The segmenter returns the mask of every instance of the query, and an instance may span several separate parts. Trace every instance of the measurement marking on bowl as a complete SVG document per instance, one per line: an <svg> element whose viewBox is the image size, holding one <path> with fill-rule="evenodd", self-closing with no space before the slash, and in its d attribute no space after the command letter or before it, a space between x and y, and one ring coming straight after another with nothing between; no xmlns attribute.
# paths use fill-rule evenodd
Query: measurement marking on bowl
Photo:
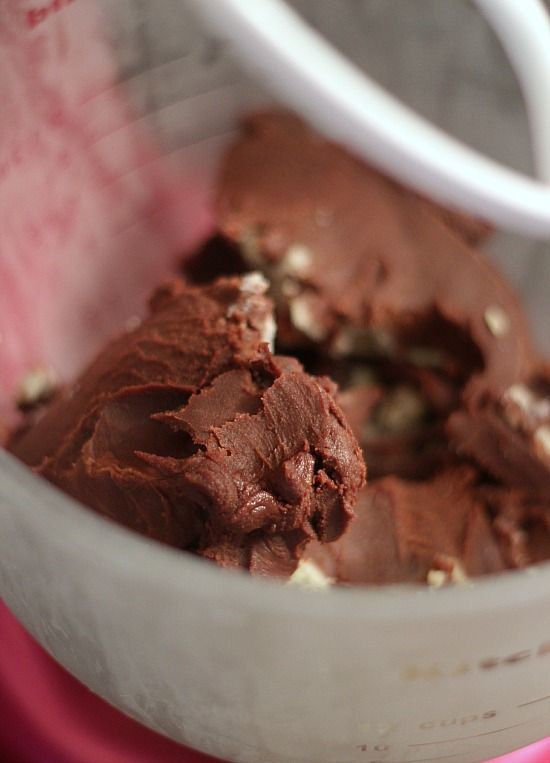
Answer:
<svg viewBox="0 0 550 763"><path fill-rule="evenodd" d="M532 721L526 721L521 723L515 724L510 726L472 735L455 738L439 740L429 742L409 744L409 747L414 747L434 745L450 742L454 742L477 738L502 732L532 723Z"/></svg>
<svg viewBox="0 0 550 763"><path fill-rule="evenodd" d="M517 705L518 708L524 707L540 702L550 699L550 695L545 696L534 699L528 701Z"/></svg>

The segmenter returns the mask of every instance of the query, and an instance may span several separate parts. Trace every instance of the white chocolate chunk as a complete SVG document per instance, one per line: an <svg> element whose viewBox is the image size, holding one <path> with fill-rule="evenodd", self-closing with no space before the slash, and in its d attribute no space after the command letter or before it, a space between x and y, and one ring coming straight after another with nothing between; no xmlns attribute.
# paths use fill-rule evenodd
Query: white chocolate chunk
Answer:
<svg viewBox="0 0 550 763"><path fill-rule="evenodd" d="M379 405L376 417L376 423L381 432L402 433L411 430L421 422L426 413L426 403L420 394L412 388L403 385L398 387L387 395L385 399Z"/></svg>
<svg viewBox="0 0 550 763"><path fill-rule="evenodd" d="M350 354L353 350L353 338L350 332L342 330L336 337L332 343L332 354L338 357L344 357Z"/></svg>
<svg viewBox="0 0 550 763"><path fill-rule="evenodd" d="M334 581L323 573L321 569L313 562L309 560L300 560L297 568L288 580L288 584L318 590L325 589L333 585Z"/></svg>
<svg viewBox="0 0 550 763"><path fill-rule="evenodd" d="M491 305L486 310L484 314L484 320L489 330L493 336L498 337L506 335L510 329L510 319L507 313L498 305Z"/></svg>
<svg viewBox="0 0 550 763"><path fill-rule="evenodd" d="M296 243L289 247L282 264L282 268L284 272L298 277L305 275L310 268L313 261L313 256L309 248L301 244Z"/></svg>
<svg viewBox="0 0 550 763"><path fill-rule="evenodd" d="M252 315L258 303L257 297L265 294L269 288L269 282L260 271L253 271L242 276L240 289L245 298L244 310ZM258 312L262 319L259 323L260 336L263 342L268 344L270 351L274 351L274 343L277 329L277 325L273 314L269 312L263 316L262 314L263 310L261 307Z"/></svg>
<svg viewBox="0 0 550 763"><path fill-rule="evenodd" d="M361 355L369 355L373 354L387 356L391 356L395 350L395 338L390 332L382 328L360 328L348 327L341 330L332 343L331 350L332 354L338 357L343 357L350 354Z"/></svg>
<svg viewBox="0 0 550 763"><path fill-rule="evenodd" d="M261 340L269 345L269 350L273 351L277 327L275 319L271 311L266 309L266 303L262 298L269 288L269 282L260 272L254 271L241 276L240 289L242 296L236 303L230 305L226 312L226 317L230 319L241 312L247 316L252 326L259 331Z"/></svg>
<svg viewBox="0 0 550 763"><path fill-rule="evenodd" d="M530 418L532 409L536 401L534 396L527 386L520 384L514 384L503 394L503 402L508 404L504 410L504 417L511 426L517 429L523 428L525 418Z"/></svg>
<svg viewBox="0 0 550 763"><path fill-rule="evenodd" d="M307 295L300 295L289 301L289 307L290 319L294 327L311 339L315 341L322 341L326 335L325 329L317 323L311 307L311 302Z"/></svg>
<svg viewBox="0 0 550 763"><path fill-rule="evenodd" d="M50 369L40 366L27 372L20 381L16 394L16 401L19 406L31 406L46 400L52 395L55 390L57 381L54 372Z"/></svg>
<svg viewBox="0 0 550 763"><path fill-rule="evenodd" d="M462 565L456 560L453 565L451 573L451 582L455 584L463 585L469 582L469 578L464 569Z"/></svg>
<svg viewBox="0 0 550 763"><path fill-rule="evenodd" d="M433 588L440 588L448 584L463 585L469 583L469 578L460 562L456 559L451 559L451 568L450 573L441 569L431 569L427 574L426 583Z"/></svg>
<svg viewBox="0 0 550 763"><path fill-rule="evenodd" d="M267 343L271 352L274 352L274 345L277 329L277 325L275 319L270 313L266 318L264 323L261 329L260 335L263 342Z"/></svg>
<svg viewBox="0 0 550 763"><path fill-rule="evenodd" d="M525 385L519 384L515 384L508 388L504 395L504 399L515 403L524 413L529 413L535 401L534 395L532 393Z"/></svg>
<svg viewBox="0 0 550 763"><path fill-rule="evenodd" d="M269 287L269 283L260 271L253 271L242 276L240 290L245 294L250 294L261 295L266 293Z"/></svg>
<svg viewBox="0 0 550 763"><path fill-rule="evenodd" d="M260 247L257 232L253 229L249 229L240 240L239 243L241 253L247 263L252 267L262 267L264 263Z"/></svg>
<svg viewBox="0 0 550 763"><path fill-rule="evenodd" d="M449 582L449 577L447 573L442 570L434 569L428 570L426 582L429 586L433 588L441 588Z"/></svg>
<svg viewBox="0 0 550 763"><path fill-rule="evenodd" d="M534 440L538 450L546 458L550 457L550 425L546 424L541 426L537 428L534 434Z"/></svg>
<svg viewBox="0 0 550 763"><path fill-rule="evenodd" d="M515 409L508 406L508 410L505 411L505 415L509 423L516 428L521 428L527 425L534 428L550 419L550 400L545 397L538 398L526 385L516 384L509 388L503 396L504 403L512 403Z"/></svg>

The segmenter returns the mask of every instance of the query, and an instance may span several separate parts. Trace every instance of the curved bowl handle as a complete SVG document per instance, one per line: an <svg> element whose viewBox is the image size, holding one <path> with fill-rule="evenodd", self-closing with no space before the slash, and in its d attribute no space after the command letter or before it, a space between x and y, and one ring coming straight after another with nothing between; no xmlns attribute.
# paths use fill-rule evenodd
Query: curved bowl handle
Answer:
<svg viewBox="0 0 550 763"><path fill-rule="evenodd" d="M453 138L402 104L350 62L281 0L192 0L192 5L220 37L230 40L248 68L287 104L314 124L326 135L342 143L392 176L441 201L484 218L500 227L536 237L550 237L550 172L550 20L541 0L474 0L501 40L520 81L527 108L538 178L534 179L505 167Z"/></svg>

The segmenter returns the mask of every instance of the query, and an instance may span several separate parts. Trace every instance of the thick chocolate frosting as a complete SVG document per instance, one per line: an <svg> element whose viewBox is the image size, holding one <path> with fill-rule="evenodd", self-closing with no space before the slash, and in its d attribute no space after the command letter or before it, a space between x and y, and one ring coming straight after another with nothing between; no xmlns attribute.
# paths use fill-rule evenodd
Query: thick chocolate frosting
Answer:
<svg viewBox="0 0 550 763"><path fill-rule="evenodd" d="M456 451L472 459L496 479L510 488L522 490L543 500L548 504L550 495L550 367L541 367L523 383L514 384L502 394L487 393L482 401L467 402L465 406L451 415L448 425L450 439Z"/></svg>
<svg viewBox="0 0 550 763"><path fill-rule="evenodd" d="M392 181L307 128L298 118L281 111L253 115L222 163L217 202L219 230L182 265L187 284L177 280L154 295L148 320L109 345L73 386L58 394L48 408L30 413L26 426L12 438L11 449L45 477L102 513L159 540L198 553L220 564L283 577L314 570L313 578L348 585L406 582L442 585L550 559L550 371L540 366L523 312L510 286L476 247L488 233L487 224L443 208ZM278 347L296 357L271 353L276 324L265 280L256 267L269 278L277 315ZM365 471L358 440L369 468L369 485L362 488Z"/></svg>
<svg viewBox="0 0 550 763"><path fill-rule="evenodd" d="M513 290L481 253L465 243L478 235L456 235L463 224L454 213L443 214L442 210L387 178L311 130L295 116L280 112L266 112L247 119L242 136L227 153L220 175L218 202L219 227L228 239L238 245L245 260L269 275L279 312L280 340L288 346L318 345L333 355L371 355L402 356L418 347L440 350L447 371L467 378L469 395L479 395L486 387L499 393L531 371L535 355L526 320Z"/></svg>
<svg viewBox="0 0 550 763"><path fill-rule="evenodd" d="M345 530L366 474L360 449L331 393L331 385L306 374L296 360L271 355L267 344L273 340L274 326L271 301L264 295L268 285L260 274L221 279L203 288L192 288L177 279L152 297L150 315L139 327L111 342L78 379L11 439L11 450L40 474L98 512L158 540L196 552L224 566L244 567L257 574L289 575L296 566L306 544L312 539L332 542Z"/></svg>
<svg viewBox="0 0 550 763"><path fill-rule="evenodd" d="M411 479L423 479L431 476L451 461L456 460L449 446L445 428L446 416L458 406L458 392L450 380L436 370L408 365L391 364L385 367L380 365L358 366L348 375L338 399L351 426L363 449L366 461L369 465L369 479L390 475ZM363 379L367 367L371 376L369 381Z"/></svg>
<svg viewBox="0 0 550 763"><path fill-rule="evenodd" d="M486 512L486 502L483 489L478 486L476 470L466 466L457 466L444 470L432 479L421 482L411 482L394 477L382 478L363 490L358 501L356 517L343 538L323 546L315 542L307 549L306 558L317 564L325 575L336 582L355 585L406 582L426 583L434 579L443 582L463 582L469 577L502 571L506 566Z"/></svg>

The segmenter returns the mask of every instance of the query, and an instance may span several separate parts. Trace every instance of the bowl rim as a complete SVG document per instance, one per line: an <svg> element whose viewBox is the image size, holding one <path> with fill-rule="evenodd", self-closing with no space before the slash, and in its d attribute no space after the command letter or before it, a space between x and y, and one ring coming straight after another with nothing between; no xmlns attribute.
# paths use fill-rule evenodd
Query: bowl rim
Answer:
<svg viewBox="0 0 550 763"><path fill-rule="evenodd" d="M33 542L41 538L59 551L60 557L70 549L85 564L99 565L124 578L131 577L134 584L187 598L190 591L202 600L227 596L249 611L278 611L282 614L305 614L312 617L340 617L344 621L403 621L427 618L436 621L468 615L494 614L498 611L531 608L550 601L550 561L521 570L513 570L473 580L464 586L444 587L436 590L420 585L394 584L380 586L336 587L319 591L285 585L276 580L256 578L243 571L221 569L210 562L147 538L95 513L37 475L10 454L0 449L0 511L6 511L6 507L28 527L37 528ZM7 539L9 543L18 543L15 537Z"/></svg>

